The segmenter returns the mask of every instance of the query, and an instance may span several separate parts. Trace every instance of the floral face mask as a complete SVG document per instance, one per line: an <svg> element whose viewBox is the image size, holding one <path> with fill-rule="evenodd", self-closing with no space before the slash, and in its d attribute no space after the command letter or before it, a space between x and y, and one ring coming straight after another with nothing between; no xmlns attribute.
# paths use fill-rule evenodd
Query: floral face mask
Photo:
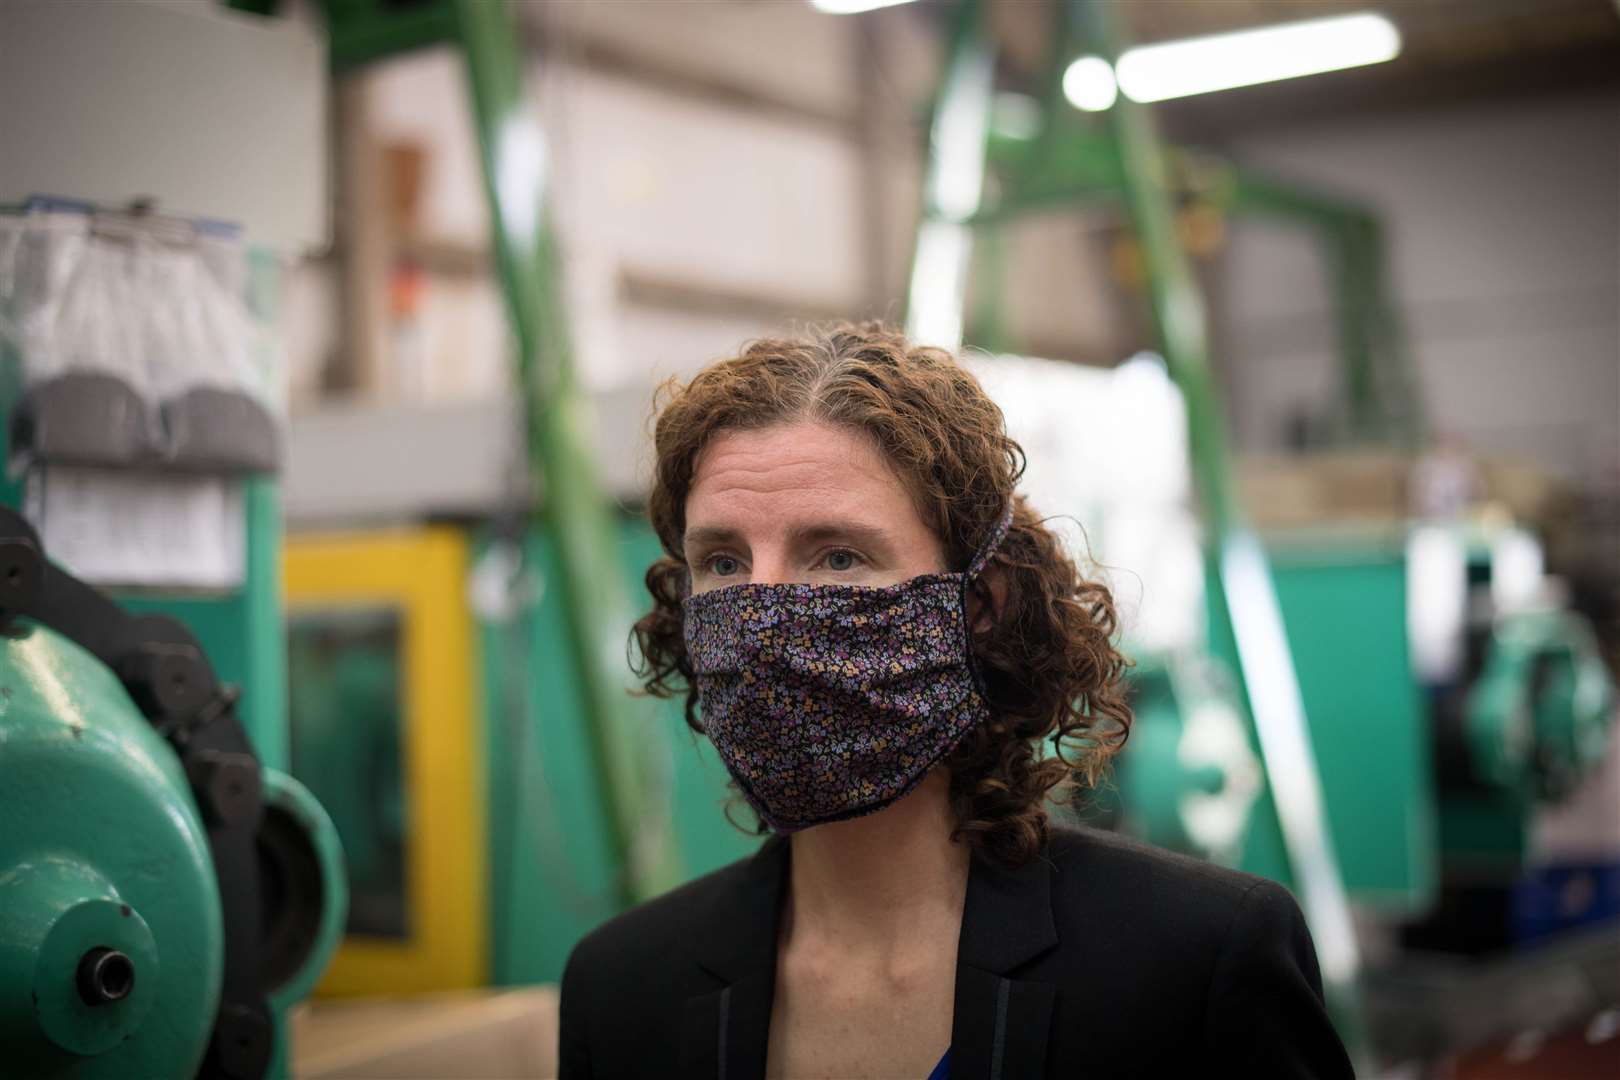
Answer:
<svg viewBox="0 0 1620 1080"><path fill-rule="evenodd" d="M879 811L913 790L929 770L990 714L971 654L966 605L970 583L980 574L1011 526L1011 502L965 572L929 574L887 587L792 584L736 584L688 597L683 604L684 635L707 734L747 799L769 827L784 833Z"/></svg>

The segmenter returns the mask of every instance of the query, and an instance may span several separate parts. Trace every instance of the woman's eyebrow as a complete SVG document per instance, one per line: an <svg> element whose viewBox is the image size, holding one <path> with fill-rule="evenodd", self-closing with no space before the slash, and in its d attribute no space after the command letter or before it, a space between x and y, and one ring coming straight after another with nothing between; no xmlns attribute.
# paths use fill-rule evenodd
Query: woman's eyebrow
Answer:
<svg viewBox="0 0 1620 1080"><path fill-rule="evenodd" d="M790 534L793 540L800 543L811 543L831 541L843 541L855 544L886 549L890 542L890 535L887 530L874 526L850 522L826 522L794 528Z"/></svg>
<svg viewBox="0 0 1620 1080"><path fill-rule="evenodd" d="M789 539L798 545L839 541L886 551L893 545L889 532L881 527L851 522L828 521L799 526L790 530ZM683 536L683 549L692 549L702 546L735 545L742 542L742 532L732 527L714 525L701 525L687 529Z"/></svg>
<svg viewBox="0 0 1620 1080"><path fill-rule="evenodd" d="M740 534L736 529L723 526L699 526L685 530L683 536L683 549L702 544L723 544L734 543L740 539Z"/></svg>

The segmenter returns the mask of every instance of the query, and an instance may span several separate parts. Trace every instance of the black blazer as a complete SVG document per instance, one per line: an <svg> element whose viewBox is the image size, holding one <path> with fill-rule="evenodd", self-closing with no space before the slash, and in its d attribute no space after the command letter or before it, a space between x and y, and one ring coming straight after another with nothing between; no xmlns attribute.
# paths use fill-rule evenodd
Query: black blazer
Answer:
<svg viewBox="0 0 1620 1080"><path fill-rule="evenodd" d="M1055 825L1044 855L1011 872L976 856L971 865L958 953L950 1065L951 1080L1023 1080L1041 1077L1352 1077L1352 1067L1325 1011L1316 956L1301 913L1289 892L1271 881L1216 867L1095 830ZM774 837L755 854L608 921L580 942L569 959L561 988L561 1080L673 1077L745 1080L763 1075L774 987L779 907L788 867L788 843Z"/></svg>

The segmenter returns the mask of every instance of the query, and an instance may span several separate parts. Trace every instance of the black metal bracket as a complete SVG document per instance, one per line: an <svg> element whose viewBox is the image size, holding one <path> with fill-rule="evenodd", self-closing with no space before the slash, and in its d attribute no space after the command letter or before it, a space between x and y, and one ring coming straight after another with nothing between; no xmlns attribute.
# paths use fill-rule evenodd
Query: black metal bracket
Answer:
<svg viewBox="0 0 1620 1080"><path fill-rule="evenodd" d="M210 1080L260 1080L268 1070L273 1050L273 1022L261 971L263 917L257 835L264 813L259 761L235 710L237 688L221 685L201 645L183 624L168 616L130 614L102 592L48 562L33 526L17 512L0 506L0 625L25 616L81 645L116 674L140 710L177 752L206 825L223 910L225 954L220 1002L211 1040L198 1077Z"/></svg>

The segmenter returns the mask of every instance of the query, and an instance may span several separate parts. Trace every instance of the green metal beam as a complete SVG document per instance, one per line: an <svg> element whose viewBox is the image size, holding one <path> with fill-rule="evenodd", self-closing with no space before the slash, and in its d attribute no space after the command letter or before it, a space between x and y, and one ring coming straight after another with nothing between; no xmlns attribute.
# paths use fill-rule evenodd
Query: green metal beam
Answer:
<svg viewBox="0 0 1620 1080"><path fill-rule="evenodd" d="M1205 153L1165 146L1161 151L1165 184L1175 200L1201 199L1226 212L1291 222L1310 231L1318 242L1332 279L1342 397L1341 440L1353 443L1415 447L1423 436L1423 419L1389 290L1382 229L1376 215L1357 202L1314 191ZM1058 95L1055 107L1049 94L1047 115L1035 139L990 134L986 156L996 179L995 197L985 201L967 222L975 226L999 225L1024 214L1061 208L1121 206L1129 187L1115 133L1097 130L1077 118ZM1081 52L1071 35L1059 33L1053 38L1070 43L1070 57ZM1053 84L1060 82L1062 60L1055 58ZM975 313L982 320L990 314L981 307Z"/></svg>
<svg viewBox="0 0 1620 1080"><path fill-rule="evenodd" d="M1424 436L1424 419L1389 289L1383 228L1375 213L1357 204L1306 190L1256 171L1227 164L1205 185L1217 202L1236 212L1292 220L1315 233L1330 271L1336 307L1347 438L1352 442L1414 448Z"/></svg>
<svg viewBox="0 0 1620 1080"><path fill-rule="evenodd" d="M669 735L648 703L632 697L624 650L636 614L622 585L615 550L618 541L609 501L595 479L587 401L575 378L555 241L547 219L551 162L540 122L525 91L524 55L506 4L487 0L452 0L458 38L465 52L491 218L495 254L517 348L532 473L547 533L555 539L564 573L546 586L562 593L572 648L571 664L581 683L601 781L610 806L628 900L643 899L678 884L681 874L667 806L653 805L649 757Z"/></svg>
<svg viewBox="0 0 1620 1080"><path fill-rule="evenodd" d="M343 71L402 52L453 41L458 30L453 0L424 0L408 5L392 3L387 0L324 0L327 17L330 62L334 71ZM251 0L256 3L274 0Z"/></svg>

